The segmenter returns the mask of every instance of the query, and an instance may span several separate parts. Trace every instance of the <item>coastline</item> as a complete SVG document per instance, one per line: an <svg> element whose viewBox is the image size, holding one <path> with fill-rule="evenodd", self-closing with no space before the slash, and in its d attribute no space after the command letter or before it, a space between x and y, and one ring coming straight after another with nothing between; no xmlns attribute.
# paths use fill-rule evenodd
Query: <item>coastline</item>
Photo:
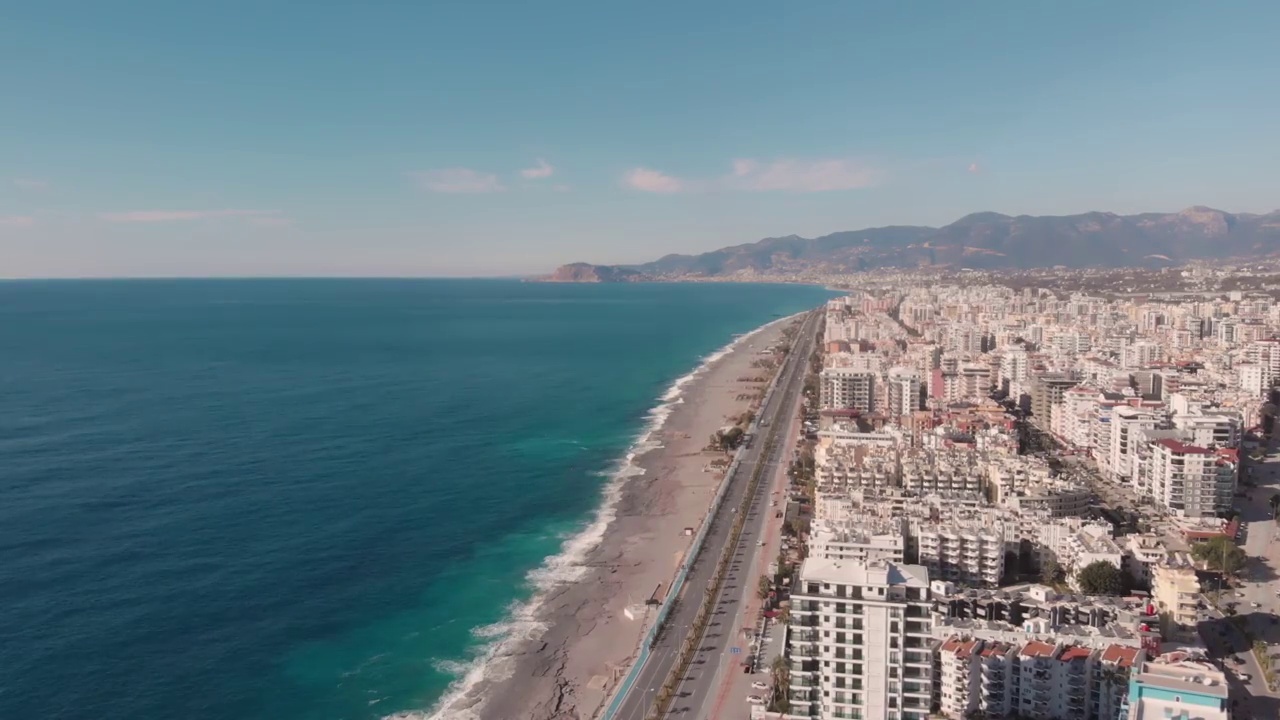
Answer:
<svg viewBox="0 0 1280 720"><path fill-rule="evenodd" d="M527 579L535 591L528 600L511 607L507 621L476 631L476 637L490 641L430 711L393 714L385 720L470 720L474 718L594 718L636 656L643 636L653 621L656 609L643 604L653 594L662 599L693 539L683 530L700 526L724 474L707 468L709 462L722 454L704 451L707 436L753 405L741 396L764 392L765 383L749 381L765 372L750 365L761 350L779 340L783 329L798 316L792 315L761 325L700 360L694 369L672 383L649 412L647 423L609 476L595 514Z"/></svg>

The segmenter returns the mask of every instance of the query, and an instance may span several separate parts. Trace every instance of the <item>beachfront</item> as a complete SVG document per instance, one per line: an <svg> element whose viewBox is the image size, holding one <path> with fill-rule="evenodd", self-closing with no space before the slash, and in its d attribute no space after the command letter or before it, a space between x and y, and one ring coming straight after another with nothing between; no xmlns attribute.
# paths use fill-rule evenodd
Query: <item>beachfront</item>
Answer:
<svg viewBox="0 0 1280 720"><path fill-rule="evenodd" d="M767 371L756 366L763 350L782 341L783 329L794 320L786 319L769 324L742 340L681 387L680 399L652 439L661 444L636 457L633 463L644 471L625 482L615 508L616 514L598 546L587 555L585 577L575 583L552 589L536 611L537 624L546 629L534 638L508 644L489 667L490 679L476 685L441 711L440 717L511 718L590 718L596 714L638 653L641 639L653 621L656 608L644 604L648 598L662 599L693 540L687 529L700 527L724 474L712 464L726 455L706 449L709 435L743 415L765 391Z"/></svg>

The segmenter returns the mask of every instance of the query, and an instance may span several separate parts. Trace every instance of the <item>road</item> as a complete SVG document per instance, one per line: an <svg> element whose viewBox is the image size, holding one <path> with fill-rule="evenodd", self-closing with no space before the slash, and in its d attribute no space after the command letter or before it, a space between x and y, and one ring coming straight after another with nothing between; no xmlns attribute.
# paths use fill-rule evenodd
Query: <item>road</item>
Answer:
<svg viewBox="0 0 1280 720"><path fill-rule="evenodd" d="M776 386L767 404L760 409L757 436L741 459L734 474L724 481L729 483L718 511L711 520L702 550L692 564L680 596L646 662L613 718L620 720L644 720L652 710L656 692L672 670L685 637L690 633L705 590L711 586L713 575L757 465L766 463L765 478L771 478L782 460L783 437L774 443L767 442L776 429L786 427L798 404L821 313L808 313L780 372ZM755 583L744 564L761 531L771 483L766 481L759 486L710 622L690 669L681 680L666 717L693 718L712 693L717 664L732 637L728 629L740 609L744 583Z"/></svg>
<svg viewBox="0 0 1280 720"><path fill-rule="evenodd" d="M1247 496L1237 498L1235 503L1243 528L1243 547L1249 559L1234 588L1223 592L1220 603L1234 602L1238 615L1243 618L1248 637L1236 627L1218 622L1204 623L1201 634L1213 654L1234 655L1246 661L1238 669L1251 676L1246 684L1233 677L1233 688L1246 691L1242 709L1248 717L1277 717L1280 713L1280 694L1269 691L1252 653L1250 638L1266 641L1275 653L1280 639L1280 599L1276 594L1280 587L1277 574L1280 564L1280 530L1270 515L1269 498L1280 491L1280 457L1269 454L1262 462L1245 461L1253 470L1254 487L1241 486Z"/></svg>

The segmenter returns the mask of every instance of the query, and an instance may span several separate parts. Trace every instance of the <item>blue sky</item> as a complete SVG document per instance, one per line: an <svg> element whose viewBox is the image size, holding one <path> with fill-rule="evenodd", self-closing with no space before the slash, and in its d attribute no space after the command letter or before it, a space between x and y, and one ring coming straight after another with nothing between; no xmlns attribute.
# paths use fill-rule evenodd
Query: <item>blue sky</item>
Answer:
<svg viewBox="0 0 1280 720"><path fill-rule="evenodd" d="M1280 2L754 2L314 2L0 2L0 265L0 276L298 275L455 275L539 272L568 261L631 262L793 233L807 236L887 224L944 224L972 211L1061 215L1089 210L1173 211L1196 203L1253 213L1280 208L1280 55L1275 51Z"/></svg>

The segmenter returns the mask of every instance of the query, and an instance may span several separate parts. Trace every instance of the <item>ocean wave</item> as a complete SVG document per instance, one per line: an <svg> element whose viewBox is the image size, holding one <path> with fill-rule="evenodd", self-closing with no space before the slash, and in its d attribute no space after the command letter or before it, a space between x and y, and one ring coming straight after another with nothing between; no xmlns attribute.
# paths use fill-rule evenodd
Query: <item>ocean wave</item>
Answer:
<svg viewBox="0 0 1280 720"><path fill-rule="evenodd" d="M385 716L381 720L479 720L479 703L469 695L482 682L500 681L510 677L515 660L511 652L522 642L535 639L546 631L546 624L537 620L538 613L545 601L554 590L582 579L591 569L585 562L589 553L600 544L613 521L627 481L646 472L635 463L644 454L663 447L661 432L671 414L683 401L683 392L693 381L754 336L777 324L790 320L793 316L775 320L747 333L733 336L731 342L702 358L695 369L675 380L659 398L659 403L647 413L645 425L628 449L613 467L603 473L608 479L602 493L602 500L591 520L579 530L567 536L558 553L546 558L541 566L529 572L526 580L535 592L529 599L512 604L503 621L474 629L471 634L479 641L474 656L468 660L436 660L435 669L457 676L455 680L431 710L400 712Z"/></svg>

